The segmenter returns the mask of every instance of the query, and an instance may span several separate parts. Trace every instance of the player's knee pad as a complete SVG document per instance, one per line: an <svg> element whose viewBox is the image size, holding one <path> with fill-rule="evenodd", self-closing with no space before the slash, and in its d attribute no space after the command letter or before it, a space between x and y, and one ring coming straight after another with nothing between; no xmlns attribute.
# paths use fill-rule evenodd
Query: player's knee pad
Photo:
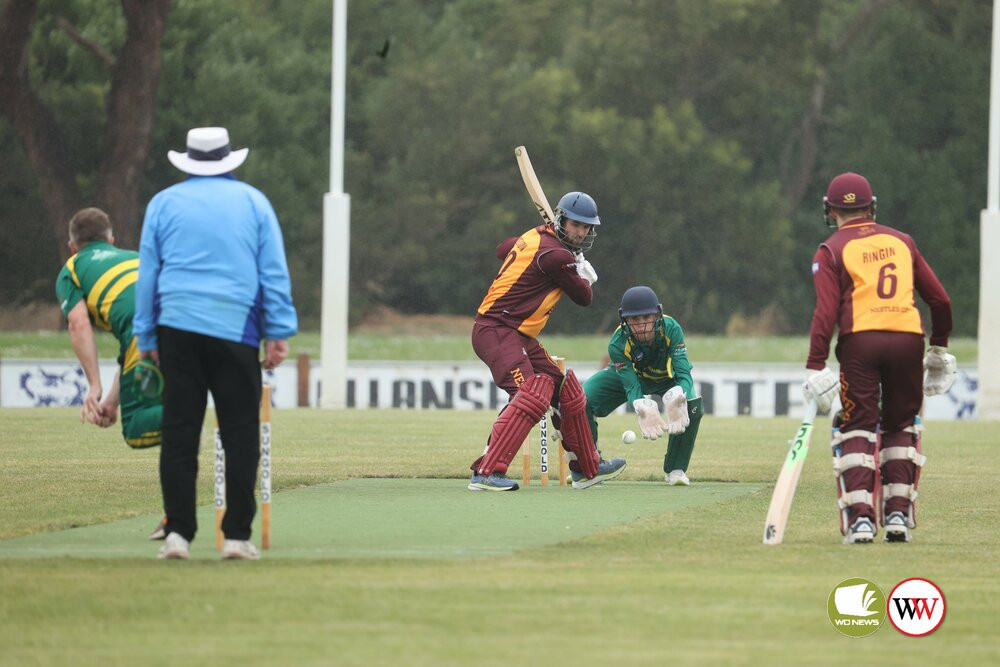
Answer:
<svg viewBox="0 0 1000 667"><path fill-rule="evenodd" d="M831 444L833 453L832 460L834 475L836 480L837 500L842 534L847 534L852 506L858 511L866 508L875 517L876 499L875 494L879 485L876 453L877 443L877 433L861 430L842 432L835 430Z"/></svg>
<svg viewBox="0 0 1000 667"><path fill-rule="evenodd" d="M922 454L921 435L922 428L918 423L899 432L882 434L879 456L882 487L882 521L888 513L894 511L903 511L907 518L909 528L916 528L915 513L915 502L918 496L917 489L921 470L927 458Z"/></svg>
<svg viewBox="0 0 1000 667"><path fill-rule="evenodd" d="M506 473L507 469L530 430L548 410L554 391L554 382L550 377L540 374L534 374L526 380L494 423L486 450L476 472L487 475L495 472Z"/></svg>
<svg viewBox="0 0 1000 667"><path fill-rule="evenodd" d="M560 414L560 429L565 449L578 461L581 470L588 479L595 477L598 471L599 457L589 424L586 411L587 399L582 387L572 370L568 370L560 388L559 400Z"/></svg>

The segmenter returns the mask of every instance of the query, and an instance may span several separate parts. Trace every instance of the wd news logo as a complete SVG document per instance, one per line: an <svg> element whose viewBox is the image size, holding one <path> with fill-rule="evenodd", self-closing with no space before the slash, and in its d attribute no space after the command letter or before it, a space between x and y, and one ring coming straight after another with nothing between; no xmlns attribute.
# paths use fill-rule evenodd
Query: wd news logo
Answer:
<svg viewBox="0 0 1000 667"><path fill-rule="evenodd" d="M886 613L886 598L880 588L871 581L861 578L851 578L840 583L831 593L828 599L828 614L831 622L838 631L847 636L854 637L864 637L875 633L884 621Z"/></svg>
<svg viewBox="0 0 1000 667"><path fill-rule="evenodd" d="M944 619L946 605L943 593L933 582L920 578L910 578L898 583L889 595L888 612L890 621L897 630L905 635L917 637L929 634L938 628Z"/></svg>

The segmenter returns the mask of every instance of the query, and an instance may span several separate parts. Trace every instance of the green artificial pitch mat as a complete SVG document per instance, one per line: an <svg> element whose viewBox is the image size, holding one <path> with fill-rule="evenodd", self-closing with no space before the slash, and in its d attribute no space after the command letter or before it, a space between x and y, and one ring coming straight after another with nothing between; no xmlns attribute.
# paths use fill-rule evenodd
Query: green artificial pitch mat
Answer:
<svg viewBox="0 0 1000 667"><path fill-rule="evenodd" d="M515 492L471 492L463 479L360 478L275 493L272 509L272 540L265 558L415 558L460 559L504 555L526 548L575 540L628 522L724 501L762 489L763 484L705 482L686 487L670 487L661 482L610 482L581 491L553 483L543 488L537 481ZM147 516L0 541L0 558L154 558L160 544L145 539L159 517ZM212 506L204 506L198 512L200 532L192 547L192 559L215 559ZM259 512L253 540L259 544Z"/></svg>

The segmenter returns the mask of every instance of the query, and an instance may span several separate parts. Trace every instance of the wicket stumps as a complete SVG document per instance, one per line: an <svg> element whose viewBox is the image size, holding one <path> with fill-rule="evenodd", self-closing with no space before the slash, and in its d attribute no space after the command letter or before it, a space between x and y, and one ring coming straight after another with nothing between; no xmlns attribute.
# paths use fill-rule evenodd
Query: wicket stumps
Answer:
<svg viewBox="0 0 1000 667"><path fill-rule="evenodd" d="M262 387L260 411L260 487L261 509L261 549L269 549L271 532L271 475L272 471L271 460L271 386L265 383ZM215 541L216 549L221 550L223 546L224 536L222 529L222 519L225 513L225 456L218 421L214 433L215 455L214 476L215 504Z"/></svg>
<svg viewBox="0 0 1000 667"><path fill-rule="evenodd" d="M549 480L548 464L549 440L548 434L549 410L542 416L539 425L541 486L548 486ZM528 486L532 477L531 450L531 438L530 433L522 445L522 486ZM565 486L569 472L562 441L558 438L557 447L559 466L559 484ZM551 357L557 364L561 372L565 375L565 359L561 357Z"/></svg>

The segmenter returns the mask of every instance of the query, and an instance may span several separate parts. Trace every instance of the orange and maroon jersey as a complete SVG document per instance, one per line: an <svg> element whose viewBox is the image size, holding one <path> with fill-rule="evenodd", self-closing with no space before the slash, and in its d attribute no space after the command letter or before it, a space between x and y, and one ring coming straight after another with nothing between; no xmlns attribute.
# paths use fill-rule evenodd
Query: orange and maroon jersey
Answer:
<svg viewBox="0 0 1000 667"><path fill-rule="evenodd" d="M592 291L589 283L578 275L574 255L560 243L551 225L540 225L517 237L508 238L497 247L497 256L504 262L478 309L477 322L501 324L515 329L527 336L536 337L544 327L552 310L565 292L576 304L587 306L592 302Z"/></svg>
<svg viewBox="0 0 1000 667"><path fill-rule="evenodd" d="M839 336L862 331L887 331L923 334L923 327L914 300L914 291L918 292L930 309L932 323L931 344L946 346L952 325L951 305L947 293L909 235L887 226L877 224L871 219L860 219L843 226L831 235L819 248L814 256L812 268L816 293L816 305L811 326L808 368L821 369L825 364L835 323L839 328Z"/></svg>

